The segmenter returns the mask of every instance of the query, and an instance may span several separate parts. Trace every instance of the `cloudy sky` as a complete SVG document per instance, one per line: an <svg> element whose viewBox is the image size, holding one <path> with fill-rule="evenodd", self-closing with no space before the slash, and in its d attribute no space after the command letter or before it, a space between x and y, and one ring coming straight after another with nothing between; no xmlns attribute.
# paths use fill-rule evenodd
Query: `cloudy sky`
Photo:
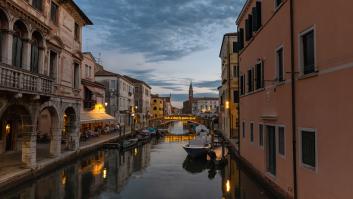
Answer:
<svg viewBox="0 0 353 199"><path fill-rule="evenodd" d="M217 88L220 84L220 60L218 56L223 34L227 32L232 32L236 31L235 20L245 0L76 0L77 3L93 22L94 26L89 26L84 29L84 51L91 51L96 58L100 57L103 64L107 70L122 74L126 74L145 81L151 85L153 93L166 94L172 93L175 104L180 105L181 101L186 99L189 84L192 80L194 87L194 93L199 96L217 96Z"/></svg>

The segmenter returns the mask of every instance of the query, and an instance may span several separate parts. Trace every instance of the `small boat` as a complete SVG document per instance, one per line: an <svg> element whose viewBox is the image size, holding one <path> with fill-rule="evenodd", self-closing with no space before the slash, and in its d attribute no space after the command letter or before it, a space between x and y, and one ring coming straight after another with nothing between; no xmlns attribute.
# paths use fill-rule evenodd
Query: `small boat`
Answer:
<svg viewBox="0 0 353 199"><path fill-rule="evenodd" d="M198 145L190 144L185 144L187 145L183 145L184 150L187 152L190 157L195 158L199 158L206 157L207 154L211 148L211 145L209 144Z"/></svg>
<svg viewBox="0 0 353 199"><path fill-rule="evenodd" d="M124 140L121 146L122 149L128 149L135 146L138 142L138 139L131 139L127 140Z"/></svg>

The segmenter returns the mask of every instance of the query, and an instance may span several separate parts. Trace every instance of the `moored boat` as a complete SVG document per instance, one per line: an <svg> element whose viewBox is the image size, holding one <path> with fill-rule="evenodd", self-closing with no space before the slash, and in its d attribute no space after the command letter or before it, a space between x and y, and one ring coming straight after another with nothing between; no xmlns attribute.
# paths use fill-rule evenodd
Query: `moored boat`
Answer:
<svg viewBox="0 0 353 199"><path fill-rule="evenodd" d="M199 158L206 157L207 154L211 148L211 146L210 144L196 145L190 144L187 144L183 145L184 150L187 152L190 157L195 158Z"/></svg>

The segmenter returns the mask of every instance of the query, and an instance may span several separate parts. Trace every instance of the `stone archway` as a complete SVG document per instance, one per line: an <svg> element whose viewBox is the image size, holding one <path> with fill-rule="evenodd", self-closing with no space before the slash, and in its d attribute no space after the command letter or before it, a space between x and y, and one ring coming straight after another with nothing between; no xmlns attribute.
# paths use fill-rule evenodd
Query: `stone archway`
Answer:
<svg viewBox="0 0 353 199"><path fill-rule="evenodd" d="M37 121L38 130L37 139L37 152L38 156L43 154L45 156L56 157L61 154L61 149L62 131L60 119L59 115L58 110L55 106L44 105L40 110Z"/></svg>
<svg viewBox="0 0 353 199"><path fill-rule="evenodd" d="M77 111L72 107L70 106L65 109L63 117L63 131L62 138L64 146L63 146L62 150L74 150L78 149L79 145L79 131L78 126L79 128L78 121Z"/></svg>
<svg viewBox="0 0 353 199"><path fill-rule="evenodd" d="M36 156L35 149L36 145L35 132L33 128L33 121L31 116L31 112L21 105L14 104L6 107L3 113L2 113L0 121L1 121L1 134L0 154L6 154L11 152L11 156L16 157L18 154L18 160L13 160L16 162L11 162L11 164L16 164L17 161L25 164L26 166L31 167L35 165L36 161Z"/></svg>

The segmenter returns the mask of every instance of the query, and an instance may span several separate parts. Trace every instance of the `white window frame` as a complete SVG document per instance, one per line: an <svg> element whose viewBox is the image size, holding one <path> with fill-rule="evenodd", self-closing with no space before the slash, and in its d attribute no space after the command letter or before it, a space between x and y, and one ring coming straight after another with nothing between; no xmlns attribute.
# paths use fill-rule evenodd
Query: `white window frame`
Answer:
<svg viewBox="0 0 353 199"><path fill-rule="evenodd" d="M300 72L300 75L303 76L304 74L304 65L303 44L302 39L303 35L304 35L309 32L312 31L314 32L314 69L315 69L314 73L318 71L317 64L317 45L316 25L312 25L312 26L299 33L298 40L298 47L299 45L298 52L298 61L299 65L298 68ZM311 74L307 74L305 75L309 75Z"/></svg>
<svg viewBox="0 0 353 199"><path fill-rule="evenodd" d="M316 173L318 173L318 168L319 164L318 157L318 138L317 129L313 128L299 128L299 137L298 135L299 141L299 151L300 167L312 171ZM303 164L302 157L302 133L303 131L307 131L312 132L315 134L315 156L316 166L314 167L311 166L304 163Z"/></svg>
<svg viewBox="0 0 353 199"><path fill-rule="evenodd" d="M277 147L276 151L277 149L277 155L283 159L286 159L286 152L287 154L286 145L287 145L286 140L287 136L286 135L286 126L284 125L277 125L276 128L277 139L276 140L277 143L276 143L278 147ZM279 151L279 128L281 128L281 126L284 130L284 154L281 154Z"/></svg>
<svg viewBox="0 0 353 199"><path fill-rule="evenodd" d="M275 62L276 70L276 74L275 78L277 83L282 83L286 81L285 74L285 70L284 59L285 55L284 48L283 44L279 45L275 50ZM282 50L282 64L283 70L282 74L283 78L283 81L279 81L279 66L278 51L281 50Z"/></svg>

